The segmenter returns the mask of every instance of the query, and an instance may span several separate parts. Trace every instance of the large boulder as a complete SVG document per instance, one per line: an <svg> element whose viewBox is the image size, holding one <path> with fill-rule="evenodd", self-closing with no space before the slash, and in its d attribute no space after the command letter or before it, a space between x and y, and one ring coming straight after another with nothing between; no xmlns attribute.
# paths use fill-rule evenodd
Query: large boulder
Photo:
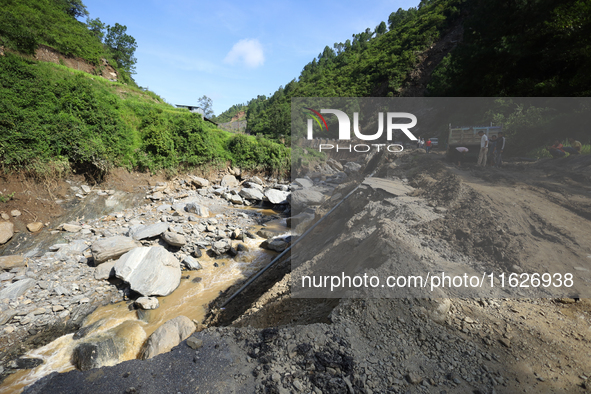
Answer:
<svg viewBox="0 0 591 394"><path fill-rule="evenodd" d="M198 270L202 269L202 267L200 263L194 258L190 256L186 256L183 260L182 262L185 267L189 270Z"/></svg>
<svg viewBox="0 0 591 394"><path fill-rule="evenodd" d="M113 276L114 276L114 271L113 269L116 262L117 261L108 261L96 267L94 274L94 278L97 280L106 280Z"/></svg>
<svg viewBox="0 0 591 394"><path fill-rule="evenodd" d="M255 176L254 176L249 179L249 182L255 183L261 185L263 185L264 184L262 180L259 177Z"/></svg>
<svg viewBox="0 0 591 394"><path fill-rule="evenodd" d="M209 216L209 212L207 208L207 207L198 204L194 202L190 202L185 206L185 210L190 213L193 213L197 215L202 217L206 217Z"/></svg>
<svg viewBox="0 0 591 394"><path fill-rule="evenodd" d="M134 302L135 306L143 310L150 310L157 309L159 306L159 302L157 298L155 297L140 297Z"/></svg>
<svg viewBox="0 0 591 394"><path fill-rule="evenodd" d="M310 180L306 178L296 178L294 181L295 184L300 186L303 188L309 188L313 186L313 182Z"/></svg>
<svg viewBox="0 0 591 394"><path fill-rule="evenodd" d="M22 279L11 284L4 288L0 292L0 300L7 298L11 300L15 300L19 297L24 294L30 289L34 288L36 283L34 279L30 278L25 278L27 279Z"/></svg>
<svg viewBox="0 0 591 394"><path fill-rule="evenodd" d="M188 318L182 315L168 321L153 332L148 339L141 350L140 357L142 359L148 359L160 354L167 352L184 340L188 338L195 330L195 324Z"/></svg>
<svg viewBox="0 0 591 394"><path fill-rule="evenodd" d="M291 195L291 206L297 209L305 208L309 206L320 205L324 201L325 197L324 195L317 191L312 190L308 189L294 190Z"/></svg>
<svg viewBox="0 0 591 394"><path fill-rule="evenodd" d="M141 227L134 232L133 231L132 237L136 240L140 240L154 237L158 236L168 230L170 224L163 222L159 222Z"/></svg>
<svg viewBox="0 0 591 394"><path fill-rule="evenodd" d="M266 249L271 250L278 252L283 252L289 245L289 243L282 239L272 239L264 242L262 246Z"/></svg>
<svg viewBox="0 0 591 394"><path fill-rule="evenodd" d="M128 237L122 236L114 236L96 241L91 245L91 249L94 259L95 265L98 265L110 259L116 259L128 251L141 245L140 243Z"/></svg>
<svg viewBox="0 0 591 394"><path fill-rule="evenodd" d="M246 182L243 184L245 188L253 188L258 190L262 192L263 192L264 189L262 185L252 182L248 181L250 182Z"/></svg>
<svg viewBox="0 0 591 394"><path fill-rule="evenodd" d="M14 234L14 226L12 222L0 222L0 245L1 245L7 242L11 239Z"/></svg>
<svg viewBox="0 0 591 394"><path fill-rule="evenodd" d="M231 243L226 239L222 239L220 240L212 243L211 248L212 251L218 256L223 254L229 251L231 247Z"/></svg>
<svg viewBox="0 0 591 394"><path fill-rule="evenodd" d="M285 191L281 191L276 189L267 189L264 194L268 201L272 203L273 204L287 204L287 198L290 193Z"/></svg>
<svg viewBox="0 0 591 394"><path fill-rule="evenodd" d="M6 256L0 256L0 270L9 270L13 268L22 267L26 266L26 262L23 256L21 255L10 255Z"/></svg>
<svg viewBox="0 0 591 394"><path fill-rule="evenodd" d="M243 204L243 202L242 198L238 195L232 194L230 194L225 198L229 201L234 204L238 204L239 205Z"/></svg>
<svg viewBox="0 0 591 394"><path fill-rule="evenodd" d="M140 247L133 249L121 256L114 266L115 275L129 284L131 289L145 296L165 296L170 294L180 285L181 271L180 264L176 257L161 246L155 246L151 247Z"/></svg>
<svg viewBox="0 0 591 394"><path fill-rule="evenodd" d="M224 187L228 187L230 188L238 186L240 184L236 177L232 175L226 175L222 178L221 182L221 186Z"/></svg>
<svg viewBox="0 0 591 394"><path fill-rule="evenodd" d="M195 176L191 176L190 179L191 179L191 183L195 185L197 187L208 187L209 185L209 181L206 179L199 177Z"/></svg>
<svg viewBox="0 0 591 394"><path fill-rule="evenodd" d="M260 190L256 188L243 188L239 193L244 199L251 200L263 200L264 196L263 192Z"/></svg>
<svg viewBox="0 0 591 394"><path fill-rule="evenodd" d="M140 347L145 340L146 334L139 321L128 320L119 325L96 336L92 336L74 348L72 356L72 361L77 368L84 371L105 366L111 366L115 365L124 359L137 356L136 354L130 354Z"/></svg>
<svg viewBox="0 0 591 394"><path fill-rule="evenodd" d="M168 244L174 247L180 247L184 246L187 242L185 236L182 235L174 232L169 231L162 233L162 239Z"/></svg>

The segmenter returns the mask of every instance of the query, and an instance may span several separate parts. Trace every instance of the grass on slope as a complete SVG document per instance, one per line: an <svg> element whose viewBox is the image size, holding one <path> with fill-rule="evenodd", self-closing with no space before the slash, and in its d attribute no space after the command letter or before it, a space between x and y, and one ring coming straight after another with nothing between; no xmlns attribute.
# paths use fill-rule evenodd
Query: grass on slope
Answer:
<svg viewBox="0 0 591 394"><path fill-rule="evenodd" d="M36 173L69 166L101 176L114 166L150 171L207 165L221 165L229 162L242 168L285 173L290 170L290 150L279 144L249 136L237 136L219 129L186 110L173 108L154 94L50 63L31 61L15 55L0 56L0 161L5 169L26 169Z"/></svg>
<svg viewBox="0 0 591 394"><path fill-rule="evenodd" d="M99 64L101 57L105 57L105 51L99 39L92 35L86 25L66 13L51 0L29 0L25 1L13 0L1 0L3 10L0 14L0 44L19 52L32 55L40 44L44 44L54 48L65 55L80 57L94 64Z"/></svg>

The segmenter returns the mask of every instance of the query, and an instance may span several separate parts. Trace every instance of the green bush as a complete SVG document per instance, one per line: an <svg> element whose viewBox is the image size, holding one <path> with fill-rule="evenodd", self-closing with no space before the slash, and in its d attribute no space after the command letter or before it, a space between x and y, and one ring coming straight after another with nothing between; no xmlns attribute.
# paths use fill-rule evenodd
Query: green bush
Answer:
<svg viewBox="0 0 591 394"><path fill-rule="evenodd" d="M99 179L113 166L122 166L132 169L155 171L162 169L187 168L206 165L222 165L229 161L240 167L288 173L290 150L282 145L251 137L239 136L220 130L197 114L174 108L152 93L141 89L112 82L55 64L28 60L12 54L0 58L0 161L5 168L28 169L36 173L44 172L43 167L54 168L57 162L62 169L64 162Z"/></svg>
<svg viewBox="0 0 591 394"><path fill-rule="evenodd" d="M233 157L233 163L242 168L262 170L263 169L272 169L276 172L281 173L286 173L290 171L291 163L291 151L282 145L265 139L238 134L233 137L229 143L229 151Z"/></svg>
<svg viewBox="0 0 591 394"><path fill-rule="evenodd" d="M54 0L29 0L25 1L11 0L3 0L0 15L0 44L17 51L32 55L40 44L44 44L54 48L63 54L82 58L94 64L99 64L101 57L106 57L105 51L99 39L92 35L84 23L80 22L66 12Z"/></svg>

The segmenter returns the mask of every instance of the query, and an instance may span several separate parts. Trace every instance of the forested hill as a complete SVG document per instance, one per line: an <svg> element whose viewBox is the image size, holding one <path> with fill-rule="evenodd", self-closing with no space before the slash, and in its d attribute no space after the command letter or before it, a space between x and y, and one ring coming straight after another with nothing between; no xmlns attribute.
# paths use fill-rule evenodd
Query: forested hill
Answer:
<svg viewBox="0 0 591 394"><path fill-rule="evenodd" d="M88 18L89 14L81 0L0 0L2 12L0 12L0 46L10 51L26 55L35 55L40 45L45 45L66 57L71 57L80 59L91 65L96 66L95 73L99 75L105 59L110 66L116 69L120 81L136 85L131 76L135 71L136 60L134 54L137 47L135 39L127 33L127 27L118 23L113 26L109 26L102 23L99 18L93 19ZM77 19L87 17L87 23L81 22Z"/></svg>
<svg viewBox="0 0 591 394"><path fill-rule="evenodd" d="M248 102L247 120L249 132L276 138L290 133L290 97L350 97L383 96L389 97L418 95L433 96L588 96L591 92L591 77L588 71L591 64L591 2L582 0L574 1L526 0L515 2L501 2L493 0L424 0L418 7L394 12L383 22L376 27L354 35L351 40L326 46L320 54L304 67L299 77L281 87L271 97L259 96Z"/></svg>
<svg viewBox="0 0 591 394"><path fill-rule="evenodd" d="M136 86L131 76L134 72L136 43L124 25L105 26L98 18L78 21L89 14L81 0L0 0L0 167L4 171L21 171L43 178L63 175L72 170L98 180L114 167L121 166L136 170L165 170L171 174L183 168L225 166L229 163L244 169L261 170L284 174L290 171L290 149L266 139L228 133L203 120L201 116L172 106L154 93ZM105 60L117 71L118 78L101 78ZM66 67L69 60L79 60L87 66L85 72ZM50 62L38 61L40 48L56 56Z"/></svg>

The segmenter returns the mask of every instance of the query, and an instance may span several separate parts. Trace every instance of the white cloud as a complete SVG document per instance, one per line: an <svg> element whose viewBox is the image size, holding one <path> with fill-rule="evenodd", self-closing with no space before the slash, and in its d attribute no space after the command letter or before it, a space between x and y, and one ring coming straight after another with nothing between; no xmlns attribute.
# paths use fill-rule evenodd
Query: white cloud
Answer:
<svg viewBox="0 0 591 394"><path fill-rule="evenodd" d="M261 43L256 39L242 39L234 45L224 60L225 63L234 64L238 62L243 62L247 67L254 68L263 65L265 59Z"/></svg>

